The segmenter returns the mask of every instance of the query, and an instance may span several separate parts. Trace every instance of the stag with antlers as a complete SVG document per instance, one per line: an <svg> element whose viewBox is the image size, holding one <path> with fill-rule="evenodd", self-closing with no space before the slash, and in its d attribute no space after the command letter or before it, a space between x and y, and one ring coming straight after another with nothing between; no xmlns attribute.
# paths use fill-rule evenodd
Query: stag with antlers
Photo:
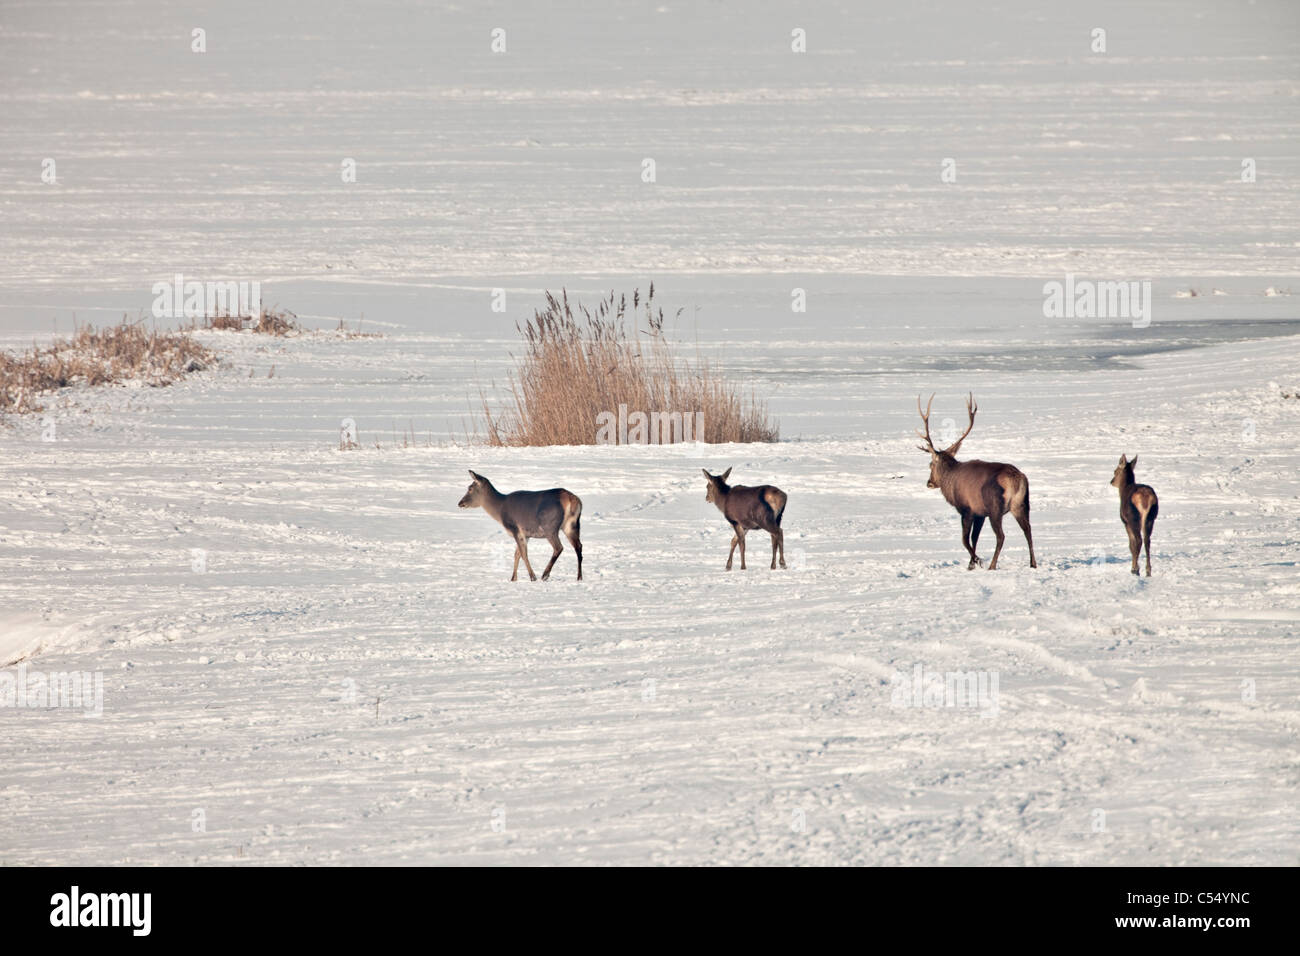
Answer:
<svg viewBox="0 0 1300 956"><path fill-rule="evenodd" d="M995 570L1005 538L1002 526L1003 515L1012 514L1024 532L1030 551L1030 568L1037 568L1029 517L1029 490L1027 478L1018 468L1009 464L976 460L957 462L955 455L973 427L978 406L974 403L973 396L968 394L967 407L969 423L965 433L946 449L938 450L930 438L929 419L934 394L923 413L918 395L917 405L925 430L916 431L926 444L919 448L931 454L930 473L927 487L940 489L945 498L961 515L963 543L970 556L968 570L983 564L976 554L976 545L985 520L989 520L996 536L996 549L987 569Z"/></svg>

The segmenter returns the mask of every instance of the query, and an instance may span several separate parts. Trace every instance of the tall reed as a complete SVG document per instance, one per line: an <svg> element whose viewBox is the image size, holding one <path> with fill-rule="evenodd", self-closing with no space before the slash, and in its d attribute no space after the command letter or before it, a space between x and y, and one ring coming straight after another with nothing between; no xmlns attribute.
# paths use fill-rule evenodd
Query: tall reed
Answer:
<svg viewBox="0 0 1300 956"><path fill-rule="evenodd" d="M715 366L697 354L693 360L682 356L678 345L665 331L665 312L655 306L653 282L644 300L637 288L629 299L612 291L591 309L580 303L571 306L565 289L558 298L547 291L545 308L535 310L532 319L517 326L525 345L510 374L506 407L495 409L481 392L482 429L489 444L503 446L583 445L598 443L597 419L603 413L617 413L621 404L633 411L703 415L704 433L693 438L710 443L777 441L779 427L769 419L765 404L723 375Z"/></svg>

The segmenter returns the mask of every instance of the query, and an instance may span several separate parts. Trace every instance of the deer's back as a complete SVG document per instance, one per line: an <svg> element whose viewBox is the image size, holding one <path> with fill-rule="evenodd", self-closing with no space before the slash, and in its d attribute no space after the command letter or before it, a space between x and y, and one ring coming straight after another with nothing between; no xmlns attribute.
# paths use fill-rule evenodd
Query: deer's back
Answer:
<svg viewBox="0 0 1300 956"><path fill-rule="evenodd" d="M957 463L957 473L967 475L985 480L993 480L1003 476L1018 477L1024 477L1022 472L1015 466L1009 463L991 462L975 459Z"/></svg>
<svg viewBox="0 0 1300 956"><path fill-rule="evenodd" d="M761 486L733 486L728 493L723 513L729 521L739 524L745 529L767 528L772 525L779 525L779 514L771 502L775 501L784 502L785 496L776 486L765 485Z"/></svg>
<svg viewBox="0 0 1300 956"><path fill-rule="evenodd" d="M516 526L532 537L547 537L558 529L564 517L564 495L577 499L564 489L556 488L542 491L515 491L506 495L502 511L503 524Z"/></svg>
<svg viewBox="0 0 1300 956"><path fill-rule="evenodd" d="M1028 483L1023 473L1015 466L1007 463L991 462L975 459L956 463L942 489L949 503L959 508L969 508L973 514L983 515L988 513L988 499L991 494L1001 501L1001 508L1009 508L1013 501L1027 494Z"/></svg>

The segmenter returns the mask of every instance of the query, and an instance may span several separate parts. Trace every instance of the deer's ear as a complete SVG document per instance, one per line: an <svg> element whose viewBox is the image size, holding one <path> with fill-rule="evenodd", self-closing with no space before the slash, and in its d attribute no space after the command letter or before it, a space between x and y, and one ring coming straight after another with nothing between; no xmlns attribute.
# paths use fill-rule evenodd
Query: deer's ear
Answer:
<svg viewBox="0 0 1300 956"><path fill-rule="evenodd" d="M469 473L474 480L477 481L481 480L481 476L474 472L473 470L469 470Z"/></svg>
<svg viewBox="0 0 1300 956"><path fill-rule="evenodd" d="M1129 460L1128 465L1131 467L1135 467L1137 459L1137 455L1135 455L1133 459Z"/></svg>
<svg viewBox="0 0 1300 956"><path fill-rule="evenodd" d="M1126 455L1122 453L1119 462L1118 467L1124 467L1127 463Z"/></svg>
<svg viewBox="0 0 1300 956"><path fill-rule="evenodd" d="M725 482L733 469L730 466L726 471L719 476L719 480L723 481Z"/></svg>
<svg viewBox="0 0 1300 956"><path fill-rule="evenodd" d="M706 469L702 469L702 472L705 478L711 482L714 480L714 476L711 475Z"/></svg>

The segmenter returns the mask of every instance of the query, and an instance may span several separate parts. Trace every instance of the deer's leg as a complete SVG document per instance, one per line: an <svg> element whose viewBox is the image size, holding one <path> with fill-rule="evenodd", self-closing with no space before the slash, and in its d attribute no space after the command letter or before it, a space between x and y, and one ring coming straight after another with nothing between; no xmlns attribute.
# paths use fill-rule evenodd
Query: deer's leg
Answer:
<svg viewBox="0 0 1300 956"><path fill-rule="evenodd" d="M1037 567L1029 518L1027 513L1016 512L1015 517L1026 538L1030 552L1030 568L1036 568Z"/></svg>
<svg viewBox="0 0 1300 956"><path fill-rule="evenodd" d="M1148 517L1144 529L1144 543L1146 555L1146 575L1151 577L1150 540L1151 533L1154 523L1154 517Z"/></svg>
<svg viewBox="0 0 1300 956"><path fill-rule="evenodd" d="M576 553L578 565L578 569L577 580L582 581L582 548L580 540L580 529L579 524L576 520L571 527L565 529L565 533Z"/></svg>
<svg viewBox="0 0 1300 956"><path fill-rule="evenodd" d="M962 544L968 552L970 556L970 560L968 564L968 570L973 569L979 563L979 559L976 557L974 549L970 542L970 538L972 527L972 515L968 512L961 512L960 514L962 525Z"/></svg>
<svg viewBox="0 0 1300 956"><path fill-rule="evenodd" d="M1002 527L1002 514L995 511L988 516L996 537L996 546L993 558L989 566L989 570L995 570L997 566L997 562L1004 543L1005 537Z"/></svg>
<svg viewBox="0 0 1300 956"><path fill-rule="evenodd" d="M521 531L517 535L518 548L529 574L531 580L536 581L537 577L532 568L528 557L527 538L525 534Z"/></svg>
<svg viewBox="0 0 1300 956"><path fill-rule="evenodd" d="M733 536L726 566L726 570L731 570L733 565L733 557L736 549L740 542L738 530Z"/></svg>
<svg viewBox="0 0 1300 956"><path fill-rule="evenodd" d="M514 553L514 557L511 581L513 582L517 580L517 570L520 557L520 553L517 540L516 543L516 547Z"/></svg>
<svg viewBox="0 0 1300 956"><path fill-rule="evenodd" d="M742 570L747 570L745 554L745 529L737 527L737 537L739 542L739 546Z"/></svg>
<svg viewBox="0 0 1300 956"><path fill-rule="evenodd" d="M979 564L980 560L977 556L977 543L985 521L985 516L979 515L972 515L971 521L970 540L970 550L972 558L975 564Z"/></svg>
<svg viewBox="0 0 1300 956"><path fill-rule="evenodd" d="M783 530L778 527L775 534L775 544L779 549L779 561L781 568L785 569L787 567L784 556L784 535Z"/></svg>
<svg viewBox="0 0 1300 956"><path fill-rule="evenodd" d="M776 568L778 546L777 545L777 535L779 532L773 531L769 533L771 538L772 554L770 569L775 570Z"/></svg>
<svg viewBox="0 0 1300 956"><path fill-rule="evenodd" d="M1126 531L1128 535L1131 558L1131 568L1130 570L1133 575L1140 575L1139 564L1142 544L1140 531L1132 525L1126 523Z"/></svg>
<svg viewBox="0 0 1300 956"><path fill-rule="evenodd" d="M548 580L552 569L562 552L563 548L559 538L558 533L553 532L547 539L554 549L552 557L545 569L542 576L543 581Z"/></svg>

